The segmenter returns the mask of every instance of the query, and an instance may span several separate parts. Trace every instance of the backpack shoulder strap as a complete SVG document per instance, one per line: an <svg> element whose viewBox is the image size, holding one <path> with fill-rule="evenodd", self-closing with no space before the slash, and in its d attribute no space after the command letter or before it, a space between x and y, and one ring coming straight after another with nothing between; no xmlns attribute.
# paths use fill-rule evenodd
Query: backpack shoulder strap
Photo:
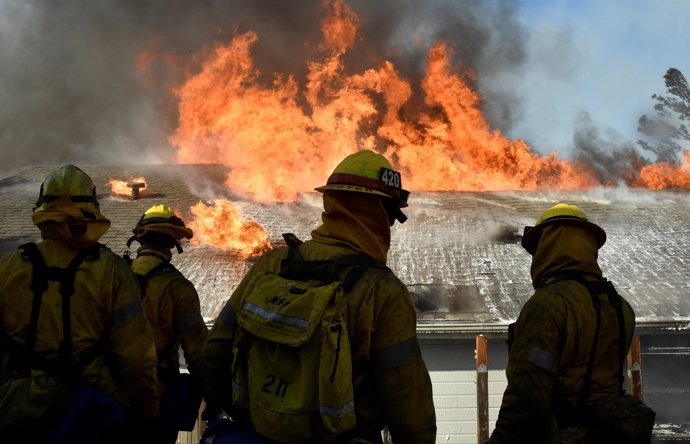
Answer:
<svg viewBox="0 0 690 444"><path fill-rule="evenodd" d="M346 256L333 260L325 260L305 261L298 257L299 251L292 253L288 252L288 256L281 261L281 268L279 275L284 278L298 280L314 280L326 283L332 282L338 280L342 281L345 292L351 291L362 276L374 263L373 259L363 254L355 254ZM349 267L349 271L343 277L341 271Z"/></svg>
<svg viewBox="0 0 690 444"><path fill-rule="evenodd" d="M618 374L620 394L624 393L623 385L624 381L623 372L626 358L625 341L625 324L622 306L624 301L615 288L612 282L605 278L590 280L585 279L583 275L579 273L565 273L563 274L554 276L545 281L543 285L549 285L553 283L565 280L573 280L580 283L587 288L597 315L596 320L595 334L589 356L587 366L583 387L578 398L578 407L584 407L588 400L591 393L591 380L597 349L600 326L600 310L601 306L598 295L604 293L607 295L608 301L616 313L618 328L618 353L619 369Z"/></svg>
<svg viewBox="0 0 690 444"><path fill-rule="evenodd" d="M59 362L65 369L71 365L72 346L71 331L70 300L75 291L74 284L76 272L82 262L88 258L97 259L103 245L98 244L86 249L80 250L65 269L57 267L48 267L35 243L27 243L19 247L21 256L33 264L32 279L30 287L33 292L32 310L26 340L26 349L29 365L34 361L35 344L38 321L43 294L48 288L48 280L61 282L59 291L62 297L63 338L60 344Z"/></svg>
<svg viewBox="0 0 690 444"><path fill-rule="evenodd" d="M88 258L95 261L99 256L102 246L96 243L93 247L81 250L79 252L68 265L60 281L60 293L62 297L63 333L63 339L60 346L60 356L65 366L70 366L72 357L72 344L70 307L71 303L71 297L75 292L74 284L76 272L80 265Z"/></svg>
<svg viewBox="0 0 690 444"><path fill-rule="evenodd" d="M152 277L164 271L168 270L177 271L177 270L171 263L166 261L162 261L151 269L144 275L136 275L139 281L140 286L141 290L141 296L143 301L146 296L146 288L149 281Z"/></svg>
<svg viewBox="0 0 690 444"><path fill-rule="evenodd" d="M593 372L594 363L596 356L598 345L598 338L600 330L600 325L601 319L600 310L601 306L598 295L599 293L591 290L593 289L583 281L579 281L586 286L590 295L596 314L596 325L592 343L589 354L584 382L578 398L577 407L584 407L588 400L591 393L591 380Z"/></svg>
<svg viewBox="0 0 690 444"><path fill-rule="evenodd" d="M351 291L359 280L370 267L374 266L375 262L371 257L363 254L353 254L334 260L335 266L337 269L351 267L343 280L343 288L346 293Z"/></svg>
<svg viewBox="0 0 690 444"><path fill-rule="evenodd" d="M35 344L38 320L43 292L47 290L48 286L47 271L47 267L43 258L38 249L36 244L32 242L21 245L19 248L22 258L31 262L33 267L30 288L33 292L32 308L30 318L30 323L27 332L25 348L28 354L27 359L32 362L35 349Z"/></svg>

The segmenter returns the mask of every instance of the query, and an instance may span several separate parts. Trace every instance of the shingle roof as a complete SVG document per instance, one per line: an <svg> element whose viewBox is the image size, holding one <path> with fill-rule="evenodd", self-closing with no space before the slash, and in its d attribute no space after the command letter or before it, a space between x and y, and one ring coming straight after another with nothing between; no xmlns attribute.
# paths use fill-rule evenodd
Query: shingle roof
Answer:
<svg viewBox="0 0 690 444"><path fill-rule="evenodd" d="M533 293L529 274L530 256L520 248L518 233L545 209L560 200L579 205L592 221L606 229L608 241L600 251L600 266L634 308L640 323L674 323L681 327L690 322L690 194L686 192L657 192L622 189L599 189L585 192L419 192L411 195L407 224L394 226L389 265L410 288L418 302L420 324L504 324L515 319L522 305ZM212 195L231 199L246 216L262 224L276 244L281 243L281 232L292 232L304 240L320 221L321 201L318 193L307 193L295 203L258 204L243 200L222 187L226 168L218 165L144 165L140 166L83 166L96 183L102 211L113 223L101 241L117 252L122 251L134 225L144 211L154 203L165 203L180 211L186 222L191 219L189 207ZM233 254L205 246L185 245L185 253L172 261L198 287L204 316L214 317L251 264L236 258ZM40 238L38 231L31 223L31 211L42 180L54 167L30 167L0 181L0 253L12 250L22 243ZM113 178L122 180L134 176L145 176L149 187L139 201L113 196L107 183Z"/></svg>

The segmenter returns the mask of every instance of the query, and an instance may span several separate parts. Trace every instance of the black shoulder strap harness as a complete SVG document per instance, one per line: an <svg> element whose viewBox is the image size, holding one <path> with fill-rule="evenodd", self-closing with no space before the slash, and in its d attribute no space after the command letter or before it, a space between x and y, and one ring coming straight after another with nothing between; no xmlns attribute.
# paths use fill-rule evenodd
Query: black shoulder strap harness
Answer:
<svg viewBox="0 0 690 444"><path fill-rule="evenodd" d="M72 365L72 340L70 308L71 297L75 292L74 283L76 271L84 260L94 260L99 257L100 251L103 247L100 243L80 251L66 268L52 267L47 266L35 243L29 243L19 246L23 258L31 262L33 266L32 277L30 288L33 292L32 309L26 337L26 344L22 346L14 340L17 353L11 367L17 369L35 368L43 370L52 375L67 382L73 382L79 368L95 358L101 351L100 347L94 347L93 351L85 353L76 364ZM62 297L62 312L63 336L59 349L59 355L57 360L48 360L35 357L36 336L41 303L45 292L48 288L48 281L56 281L60 282L59 292Z"/></svg>
<svg viewBox="0 0 690 444"><path fill-rule="evenodd" d="M351 291L362 276L369 268L376 265L374 260L367 255L358 253L341 257L333 260L304 261L298 247L303 243L293 233L282 234L289 248L286 258L281 261L281 268L279 274L283 278L299 280L312 280L327 283L342 279L343 288L346 293ZM351 268L343 279L340 272L347 267Z"/></svg>
<svg viewBox="0 0 690 444"><path fill-rule="evenodd" d="M146 288L149 281L152 277L164 271L170 270L171 271L178 271L170 262L164 260L155 266L145 274L143 275L134 274L137 276L140 285L141 291L141 296L143 302L146 296Z"/></svg>
<svg viewBox="0 0 690 444"><path fill-rule="evenodd" d="M167 270L178 272L176 268L168 261L164 260L151 269L144 275L135 274L139 282L141 293L141 300L143 302L147 295L146 290L149 280L154 276ZM178 346L177 342L173 341L166 347L157 352L157 356L159 362L169 353L171 349ZM163 377L159 368L159 380ZM143 253L138 256L147 255L147 253ZM150 256L160 257L160 256L151 254Z"/></svg>
<svg viewBox="0 0 690 444"><path fill-rule="evenodd" d="M610 305L614 308L617 317L618 331L618 347L619 369L618 373L619 385L619 393L622 394L626 391L623 389L624 379L624 367L626 360L625 337L625 324L623 312L623 300L612 283L605 278L594 280L587 280L581 273L563 273L548 279L543 285L547 285L564 280L573 280L586 287L589 293L596 312L596 325L592 343L588 359L586 372L583 385L578 397L578 401L575 407L576 411L583 412L589 399L591 392L592 375L598 346L598 340L600 328L601 316L600 312L601 306L599 296L602 292L606 294Z"/></svg>

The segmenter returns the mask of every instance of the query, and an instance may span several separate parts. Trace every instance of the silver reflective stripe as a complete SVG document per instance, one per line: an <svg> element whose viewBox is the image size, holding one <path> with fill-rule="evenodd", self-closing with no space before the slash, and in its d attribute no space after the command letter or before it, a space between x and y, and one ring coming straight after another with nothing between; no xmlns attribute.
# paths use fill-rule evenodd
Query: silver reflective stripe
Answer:
<svg viewBox="0 0 690 444"><path fill-rule="evenodd" d="M232 389L238 393L244 395L248 394L248 390L247 386L237 384L234 380L232 383Z"/></svg>
<svg viewBox="0 0 690 444"><path fill-rule="evenodd" d="M418 356L419 352L418 344L416 338L413 337L395 345L373 351L374 364L377 369L385 369L398 366Z"/></svg>
<svg viewBox="0 0 690 444"><path fill-rule="evenodd" d="M308 326L308 321L303 319L284 315L280 313L267 311L262 308L250 303L245 303L243 308L248 311L252 312L265 319L279 322L297 327L305 330Z"/></svg>
<svg viewBox="0 0 690 444"><path fill-rule="evenodd" d="M203 322L203 318L200 312L192 312L187 315L184 319L177 323L175 327L177 332L183 332L190 328L195 326Z"/></svg>
<svg viewBox="0 0 690 444"><path fill-rule="evenodd" d="M236 323L236 313L232 306L228 302L219 315L219 319L228 327L232 330L234 330Z"/></svg>
<svg viewBox="0 0 690 444"><path fill-rule="evenodd" d="M557 359L555 355L551 353L536 347L533 347L529 353L527 361L545 370L550 373L556 375L558 368L558 363Z"/></svg>
<svg viewBox="0 0 690 444"><path fill-rule="evenodd" d="M136 300L119 309L114 312L111 319L111 328L116 328L125 322L134 318L138 316L143 313L143 306L139 300Z"/></svg>
<svg viewBox="0 0 690 444"><path fill-rule="evenodd" d="M352 400L340 408L332 407L320 406L320 412L322 415L336 417L341 417L353 410L354 406L354 401Z"/></svg>

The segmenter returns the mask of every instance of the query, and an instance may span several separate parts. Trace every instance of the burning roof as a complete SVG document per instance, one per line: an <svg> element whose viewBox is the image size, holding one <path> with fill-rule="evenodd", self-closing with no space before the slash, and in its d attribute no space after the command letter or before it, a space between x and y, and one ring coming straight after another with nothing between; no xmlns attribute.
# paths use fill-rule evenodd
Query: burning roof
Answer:
<svg viewBox="0 0 690 444"><path fill-rule="evenodd" d="M599 253L602 269L634 307L641 325L670 324L682 326L690 322L690 195L685 192L666 192L616 188L598 188L587 191L416 192L411 195L407 224L394 226L389 265L409 287L417 301L420 326L469 324L502 325L515 319L521 306L532 293L529 272L530 257L519 245L519 232L546 208L558 201L574 202L607 231L608 241ZM117 253L122 251L134 225L144 211L153 204L165 203L174 207L188 224L194 219L194 206L212 196L232 202L241 223L263 228L268 243L280 245L282 232L292 232L302 239L308 239L311 231L320 221L321 197L316 192L301 194L294 203L261 204L245 200L222 186L228 171L227 167L216 165L158 165L152 166L127 167L128 171L146 177L149 188L158 192L135 201L112 196L107 185L109 178L125 176L123 167L84 167L95 181L103 213L112 220L112 227L101 240ZM204 316L214 317L252 263L236 253L202 243L184 245L185 253L174 257L174 263L198 287ZM0 251L6 252L29 240L38 240L39 232L31 223L31 210L41 182L51 167L31 167L0 181Z"/></svg>

